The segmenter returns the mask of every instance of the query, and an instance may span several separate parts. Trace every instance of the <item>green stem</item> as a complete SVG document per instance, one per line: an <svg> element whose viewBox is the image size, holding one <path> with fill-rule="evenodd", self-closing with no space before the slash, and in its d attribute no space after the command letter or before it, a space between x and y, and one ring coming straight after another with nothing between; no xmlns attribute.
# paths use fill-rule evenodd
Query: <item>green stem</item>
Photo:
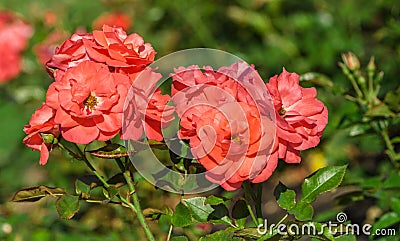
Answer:
<svg viewBox="0 0 400 241"><path fill-rule="evenodd" d="M116 161L121 170L128 185L130 192L131 197L133 201L133 204L118 194L117 197L133 211L137 215L138 219L144 230L146 235L150 241L156 241L148 226L146 222L142 212L137 194L130 175L130 171L125 171L125 168L121 160L117 157ZM81 150L77 144L74 145L79 153L79 155L75 153L71 150L67 148L62 145L59 146L66 150L75 157L78 156L81 161L82 159L89 168L101 182L107 190L110 186L107 182L98 172L95 168L86 157L85 153Z"/></svg>
<svg viewBox="0 0 400 241"><path fill-rule="evenodd" d="M277 227L281 224L287 219L288 215L287 213L275 226L276 227Z"/></svg>
<svg viewBox="0 0 400 241"><path fill-rule="evenodd" d="M260 224L259 221L254 214L254 213L250 204L250 199L252 199L254 201L256 199L256 195L255 194L252 190L249 183L246 180L243 184L245 195L245 201L247 205L246 205L252 219L255 224L258 225Z"/></svg>
<svg viewBox="0 0 400 241"><path fill-rule="evenodd" d="M256 225L259 225L258 220L255 216L251 206L249 202L246 200L245 200L247 208L253 221Z"/></svg>
<svg viewBox="0 0 400 241"><path fill-rule="evenodd" d="M257 184L257 194L255 202L256 213L258 221L259 224L263 222L262 207L262 187L263 189L262 183L258 183L260 184Z"/></svg>
<svg viewBox="0 0 400 241"><path fill-rule="evenodd" d="M357 98L360 99L363 97L362 91L360 89L355 80L353 75L350 71L344 64L340 63L339 64L339 65L342 69L343 72L347 77L350 81L357 95Z"/></svg>
<svg viewBox="0 0 400 241"><path fill-rule="evenodd" d="M383 129L381 132L381 134L384 140L386 147L387 147L388 155L393 164L397 169L399 165L397 161L398 159L398 154L396 153L392 143L390 139L388 134L387 129Z"/></svg>
<svg viewBox="0 0 400 241"><path fill-rule="evenodd" d="M126 181L128 185L130 192L131 197L133 202L133 204L136 210L136 214L139 221L144 230L145 233L149 241L155 241L155 239L153 235L148 226L144 216L142 212L138 197L136 193L135 187L130 174L130 171L125 171L123 174Z"/></svg>
<svg viewBox="0 0 400 241"><path fill-rule="evenodd" d="M110 186L107 182L103 177L89 161L86 157L86 155L82 151L76 143L75 146L78 151L80 155L80 157L79 159L84 161L85 163L94 174L100 181L107 190ZM117 193L117 197L134 212L136 213L136 208L126 199L118 194ZM69 149L65 149L70 151L72 151ZM73 153L76 155L78 154Z"/></svg>
<svg viewBox="0 0 400 241"><path fill-rule="evenodd" d="M166 241L170 241L170 240L172 233L173 229L173 225L171 224L169 229L168 234Z"/></svg>

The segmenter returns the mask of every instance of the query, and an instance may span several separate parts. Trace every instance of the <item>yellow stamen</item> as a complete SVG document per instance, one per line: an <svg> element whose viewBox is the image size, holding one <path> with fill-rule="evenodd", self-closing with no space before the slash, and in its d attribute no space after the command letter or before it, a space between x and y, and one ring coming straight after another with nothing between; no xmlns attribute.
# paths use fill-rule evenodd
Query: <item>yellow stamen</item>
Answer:
<svg viewBox="0 0 400 241"><path fill-rule="evenodd" d="M286 110L282 107L281 107L278 112L280 116L284 116L286 114Z"/></svg>
<svg viewBox="0 0 400 241"><path fill-rule="evenodd" d="M96 106L98 103L97 98L93 95L91 94L83 103L87 109L88 108L89 110L93 110Z"/></svg>

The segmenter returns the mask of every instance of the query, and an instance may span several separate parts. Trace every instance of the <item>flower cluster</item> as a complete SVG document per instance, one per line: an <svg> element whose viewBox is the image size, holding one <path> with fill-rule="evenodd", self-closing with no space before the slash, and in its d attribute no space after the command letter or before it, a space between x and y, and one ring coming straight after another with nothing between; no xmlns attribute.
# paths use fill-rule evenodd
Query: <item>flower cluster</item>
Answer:
<svg viewBox="0 0 400 241"><path fill-rule="evenodd" d="M122 140L140 140L144 133L147 138L158 141L163 141L162 129L172 122L174 112L180 119L180 128L177 134L180 139L189 144L193 155L206 170L207 179L220 185L227 190L236 190L246 180L256 183L266 181L276 168L279 158L288 163L297 163L301 162L300 151L315 147L320 142L320 138L328 121L327 109L321 101L317 100L316 88L302 88L299 83L299 75L284 70L281 74L273 77L265 84L254 67L241 61L215 70L208 66L201 68L196 65L176 68L171 75L172 81L171 96L162 93L156 86L162 75L148 66L153 62L156 53L149 43L145 43L138 34L127 35L122 28L104 25L102 30L96 30L91 33L75 34L56 48L55 53L47 63L47 70L55 80L49 87L46 97L46 102L34 113L30 122L24 129L27 135L23 142L29 147L41 152L40 164L44 165L47 161L50 151L58 142L61 137L67 141L79 144L88 144L94 141L107 141L119 134ZM170 99L175 106L169 105Z"/></svg>
<svg viewBox="0 0 400 241"><path fill-rule="evenodd" d="M47 142L44 136L56 139L61 137L67 141L79 144L87 144L93 141L106 141L121 133L122 138L122 121L125 101L136 76L146 68L153 60L156 53L149 43L144 43L142 38L136 34L127 35L122 29L104 25L102 31L95 31L91 34L75 34L58 48L47 64L49 72L55 80L49 87L46 96L46 101L41 108L36 111L29 124L23 129L28 135L23 141L27 146L41 152L40 164L46 164L48 157L48 153L57 142ZM153 113L147 110L146 115L150 127L155 119L160 120L161 113ZM169 95L164 96L157 92L157 106L166 105ZM148 137L159 140L160 135L156 130Z"/></svg>
<svg viewBox="0 0 400 241"><path fill-rule="evenodd" d="M223 67L216 71L209 67L201 69L197 66L191 66L187 68L178 68L172 76L173 80L172 94L177 113L181 119L179 137L189 141L193 154L197 159L207 170L206 177L211 181L219 184L227 190L237 189L245 179L257 183L268 179L277 166L278 157L289 163L300 163L300 151L316 146L327 123L327 110L323 103L316 99L316 90L312 88L302 88L299 84L299 76L294 73L288 73L285 69L281 75L272 77L266 85L272 99L270 104L267 96L264 100L265 103L256 105L261 100L254 100L250 86L245 84L247 79L253 80L260 77L254 69L244 63L236 63L227 67ZM271 118L266 114L262 114L267 106L273 106L273 114L276 118ZM262 89L262 86L253 86L255 91Z"/></svg>
<svg viewBox="0 0 400 241"><path fill-rule="evenodd" d="M0 14L0 76L0 82L5 82L9 80L18 76L21 71L22 60L20 54L26 47L29 39L33 33L32 27L17 17L14 13L6 11L2 11Z"/></svg>

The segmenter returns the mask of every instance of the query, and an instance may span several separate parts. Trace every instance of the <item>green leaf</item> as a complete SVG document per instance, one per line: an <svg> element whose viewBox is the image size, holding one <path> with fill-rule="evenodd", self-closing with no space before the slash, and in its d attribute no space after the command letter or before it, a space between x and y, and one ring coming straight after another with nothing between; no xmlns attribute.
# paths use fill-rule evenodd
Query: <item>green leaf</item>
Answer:
<svg viewBox="0 0 400 241"><path fill-rule="evenodd" d="M255 239L260 238L261 235L259 230L257 229L259 228L242 228L234 231L235 236L246 238L248 238Z"/></svg>
<svg viewBox="0 0 400 241"><path fill-rule="evenodd" d="M237 241L245 241L245 239L237 237L234 237L234 234L225 230L220 230L222 231L218 231L212 234L210 234L200 238L199 241Z"/></svg>
<svg viewBox="0 0 400 241"><path fill-rule="evenodd" d="M394 172L392 172L389 177L385 182L384 180L383 187L386 188L396 188L400 187L400 176L398 175Z"/></svg>
<svg viewBox="0 0 400 241"><path fill-rule="evenodd" d="M194 219L200 222L206 222L208 221L208 217L214 210L214 208L210 205L205 203L206 198L204 197L196 197L192 198L186 199L183 200L191 212L193 216Z"/></svg>
<svg viewBox="0 0 400 241"><path fill-rule="evenodd" d="M87 198L90 196L90 190L91 190L90 186L78 179L75 182L75 191L77 195L81 195L82 197Z"/></svg>
<svg viewBox="0 0 400 241"><path fill-rule="evenodd" d="M389 117L394 116L394 114L385 103L382 102L368 110L365 114L366 116L377 117Z"/></svg>
<svg viewBox="0 0 400 241"><path fill-rule="evenodd" d="M171 220L173 225L179 227L184 227L190 225L192 222L192 218L189 210L186 206L181 203L179 203L176 207L173 215Z"/></svg>
<svg viewBox="0 0 400 241"><path fill-rule="evenodd" d="M115 197L118 193L119 195L119 190L114 186L110 185L112 186L110 186L106 189L107 188L103 188L103 193L106 198L109 199L108 201Z"/></svg>
<svg viewBox="0 0 400 241"><path fill-rule="evenodd" d="M295 201L296 195L296 194L293 190L287 189L287 190L281 193L277 202L280 207L286 210L291 210L296 204L296 199Z"/></svg>
<svg viewBox="0 0 400 241"><path fill-rule="evenodd" d="M225 212L222 207L218 205L214 207L209 204L205 204L206 198L204 197L193 197L195 198L183 199L183 201L187 206L192 214L193 218L198 221L201 222L206 222L210 221L216 223L223 223L229 225L233 225L230 219L226 216L220 216L226 213Z"/></svg>
<svg viewBox="0 0 400 241"><path fill-rule="evenodd" d="M43 198L44 197L50 196L55 197L64 195L66 193L63 188L58 188L50 187L43 185L41 185L37 187L33 187L22 189L16 192L11 200L11 201L16 202L34 202L39 200Z"/></svg>
<svg viewBox="0 0 400 241"><path fill-rule="evenodd" d="M400 214L400 199L393 197L391 199L391 206L392 210L398 214L399 216Z"/></svg>
<svg viewBox="0 0 400 241"><path fill-rule="evenodd" d="M250 214L248 209L247 206L246 202L243 200L238 200L234 205L232 209L232 217L235 219L240 219L247 218Z"/></svg>
<svg viewBox="0 0 400 241"><path fill-rule="evenodd" d="M395 144L400 143L400 136L397 136L391 139L392 144Z"/></svg>
<svg viewBox="0 0 400 241"><path fill-rule="evenodd" d="M274 195L277 201L280 198L280 194L284 192L289 188L287 187L282 183L280 181L276 187L275 187L274 191Z"/></svg>
<svg viewBox="0 0 400 241"><path fill-rule="evenodd" d="M188 238L185 236L175 236L171 238L170 241L188 241Z"/></svg>
<svg viewBox="0 0 400 241"><path fill-rule="evenodd" d="M158 220L161 216L163 213L164 215L164 212L158 209L151 208L147 208L142 211L144 216L147 218L145 219Z"/></svg>
<svg viewBox="0 0 400 241"><path fill-rule="evenodd" d="M258 241L275 240L273 241L277 240L275 241L282 240L279 238L283 235L279 234L279 230L277 229L274 229L270 230L263 230L266 231L265 234L263 232L263 236L262 236L258 239L256 240Z"/></svg>
<svg viewBox="0 0 400 241"><path fill-rule="evenodd" d="M212 208L214 208L214 211L208 215L208 221L212 222L213 223L220 223L228 225L232 225L232 222L230 218L229 217L229 213L227 208L224 204L221 204L217 205L213 205Z"/></svg>
<svg viewBox="0 0 400 241"><path fill-rule="evenodd" d="M95 150L87 151L88 152L92 155L99 158L108 159L113 159L118 158L125 157L129 156L129 154L124 146L121 145L116 143L109 143L107 145Z"/></svg>
<svg viewBox="0 0 400 241"><path fill-rule="evenodd" d="M70 219L78 212L79 208L79 196L75 196L67 194L66 194L62 196L56 201L56 208L58 213L61 218L66 219Z"/></svg>
<svg viewBox="0 0 400 241"><path fill-rule="evenodd" d="M373 224L372 231L371 233L374 234L375 233L377 229L382 229L387 228L399 222L400 222L400 215L394 212L388 212L390 213L385 213L384 215L380 217L378 221L377 221Z"/></svg>
<svg viewBox="0 0 400 241"><path fill-rule="evenodd" d="M309 177L305 179L304 183L302 185L302 195L301 200L304 202L310 203L314 201L319 194L329 191L337 187L341 183L345 173L346 165L342 166L328 166L320 169L313 174Z"/></svg>
<svg viewBox="0 0 400 241"><path fill-rule="evenodd" d="M212 195L208 197L207 196L205 203L206 204L215 205L222 204L228 199L221 197L219 197Z"/></svg>
<svg viewBox="0 0 400 241"><path fill-rule="evenodd" d="M294 215L296 219L300 221L304 221L311 220L313 216L314 211L312 206L308 203L303 201L299 201L291 210L288 211L289 213Z"/></svg>
<svg viewBox="0 0 400 241"><path fill-rule="evenodd" d="M370 177L372 178L368 178L364 180L364 181L360 183L360 186L364 188L372 188L376 189L381 187L382 186L382 182L381 178L377 177Z"/></svg>
<svg viewBox="0 0 400 241"><path fill-rule="evenodd" d="M388 105L390 109L396 112L400 112L400 88L396 89L398 90L392 91L387 92L387 93L384 98L384 102Z"/></svg>
<svg viewBox="0 0 400 241"><path fill-rule="evenodd" d="M363 135L367 133L371 130L371 125L366 123L357 123L347 128L347 130L349 134L349 136L353 137L356 136Z"/></svg>
<svg viewBox="0 0 400 241"><path fill-rule="evenodd" d="M168 231L171 225L171 219L172 219L171 215L165 214L161 214L158 220L158 224L160 228L166 232Z"/></svg>

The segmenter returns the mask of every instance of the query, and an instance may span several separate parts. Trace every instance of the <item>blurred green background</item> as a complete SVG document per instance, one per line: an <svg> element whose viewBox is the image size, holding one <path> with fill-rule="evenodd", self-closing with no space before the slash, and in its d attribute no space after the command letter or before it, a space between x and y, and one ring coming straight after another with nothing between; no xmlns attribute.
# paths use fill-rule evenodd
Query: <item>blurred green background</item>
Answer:
<svg viewBox="0 0 400 241"><path fill-rule="evenodd" d="M45 99L45 93L52 80L37 60L33 50L35 45L44 41L49 34L55 30L63 32L67 37L78 29L91 32L93 21L102 14L108 12L123 12L131 18L133 24L127 32L140 34L146 42L150 42L158 53L156 59L175 51L189 48L202 47L221 49L238 56L255 66L265 80L281 71L284 66L288 71L297 73L318 72L329 77L336 86L346 89L350 86L338 66L341 53L351 51L358 55L365 66L370 56L374 56L378 67L385 72L382 93L399 86L400 44L400 2L396 0L333 0L329 1L311 0L175 0L171 1L155 0L107 0L99 1L57 0L20 1L0 0L0 8L15 11L35 28L28 48L24 53L24 72L17 78L0 86L0 240L30 240L34 241L59 240L141 240L141 233L136 230L130 221L131 216L116 206L109 208L97 205L88 205L71 221L60 220L55 210L53 198L32 204L13 204L8 202L17 189L43 184L62 187L72 191L74 177L87 171L82 164L67 157L57 150L53 152L47 165L43 167L38 164L39 154L25 147L21 142L24 137L22 129L34 111ZM336 93L334 88L316 86L319 91L318 98L324 101L329 110L329 123L319 148L303 153L303 163L299 166L307 171L299 174L300 181L316 165L349 163L355 178L361 178L376 169L375 158L382 150L382 143L372 135L361 138L349 138L346 132L338 129L338 125L343 116L357 115L355 106ZM144 207L175 205L176 199L144 183L140 190ZM50 25L46 19L53 12L56 19ZM155 232L166 232L165 227L154 227ZM297 179L285 178L295 186ZM100 163L102 168L107 169L107 163ZM273 178L280 179L280 171Z"/></svg>

